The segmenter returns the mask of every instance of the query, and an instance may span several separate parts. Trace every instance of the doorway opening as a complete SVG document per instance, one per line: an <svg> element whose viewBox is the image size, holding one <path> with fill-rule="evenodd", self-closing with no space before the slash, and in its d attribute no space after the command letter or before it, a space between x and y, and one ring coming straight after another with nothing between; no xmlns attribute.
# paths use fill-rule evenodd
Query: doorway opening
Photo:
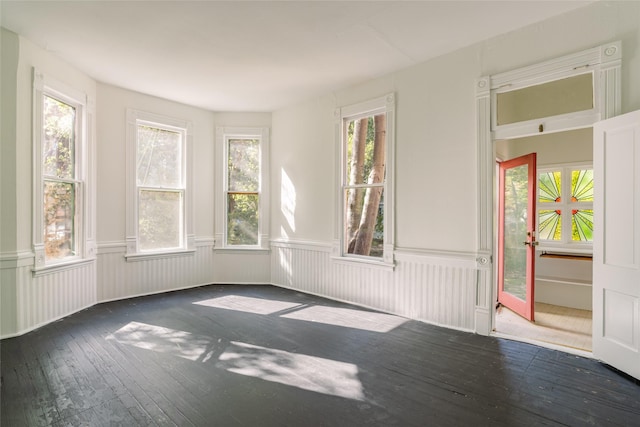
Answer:
<svg viewBox="0 0 640 427"><path fill-rule="evenodd" d="M588 353L592 352L592 269L593 193L593 135L591 127L518 138L495 140L494 144L497 161L503 164L530 153L536 153L537 161L535 177L537 190L532 196L535 204L533 222L535 246L529 245L516 239L516 244L523 243L517 250L532 250L534 258L532 303L533 307L532 321L526 319L513 307L497 302L493 330L495 334L517 339ZM503 212L500 194L505 191L498 184L495 212ZM499 279L504 264L499 262L496 275ZM496 228L501 229L500 220ZM501 247L498 240L495 247Z"/></svg>

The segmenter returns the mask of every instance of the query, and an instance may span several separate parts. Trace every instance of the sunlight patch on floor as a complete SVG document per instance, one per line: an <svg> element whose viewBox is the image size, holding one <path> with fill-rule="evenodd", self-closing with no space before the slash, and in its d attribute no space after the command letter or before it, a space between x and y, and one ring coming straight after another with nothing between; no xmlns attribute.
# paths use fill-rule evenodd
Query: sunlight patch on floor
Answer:
<svg viewBox="0 0 640 427"><path fill-rule="evenodd" d="M316 306L307 307L284 314L280 317L313 322L317 322L331 325L384 333L392 330L406 322L408 319L392 315L376 312L372 312L361 310L316 305Z"/></svg>
<svg viewBox="0 0 640 427"><path fill-rule="evenodd" d="M220 357L216 367L235 373L319 393L363 401L364 397L363 387L358 377L358 367L353 364L323 358L295 353L238 342L232 342Z"/></svg>
<svg viewBox="0 0 640 427"><path fill-rule="evenodd" d="M194 302L194 304L203 306L240 311L256 314L266 315L293 308L302 305L295 302L290 302L259 298L248 297L239 295L227 295L227 296Z"/></svg>
<svg viewBox="0 0 640 427"><path fill-rule="evenodd" d="M119 343L144 349L160 353L171 354L189 360L206 362L211 356L211 342L208 338L198 336L188 332L137 322L131 322L126 325L107 337L107 340L115 340Z"/></svg>

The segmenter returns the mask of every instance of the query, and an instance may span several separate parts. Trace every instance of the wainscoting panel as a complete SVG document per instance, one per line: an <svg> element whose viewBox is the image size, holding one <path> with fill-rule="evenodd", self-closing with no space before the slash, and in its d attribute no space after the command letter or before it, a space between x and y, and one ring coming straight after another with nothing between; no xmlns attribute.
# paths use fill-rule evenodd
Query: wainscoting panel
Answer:
<svg viewBox="0 0 640 427"><path fill-rule="evenodd" d="M93 261L56 272L47 273L34 277L18 287L18 304L19 310L18 327L21 332L33 329L96 304L96 260Z"/></svg>
<svg viewBox="0 0 640 427"><path fill-rule="evenodd" d="M214 260L213 283L220 284L265 284L270 282L270 255L268 250L214 250Z"/></svg>
<svg viewBox="0 0 640 427"><path fill-rule="evenodd" d="M18 335L20 331L18 323L21 309L18 304L18 298L19 290L28 285L32 279L33 257L32 253L24 254L2 254L0 257L0 338L7 338L13 336Z"/></svg>
<svg viewBox="0 0 640 427"><path fill-rule="evenodd" d="M291 242L273 241L272 245L271 282L276 285L380 310L410 318L453 328L470 331L475 331L475 316L477 269L474 254L460 253L435 253L407 250L398 250L395 255L396 265L394 269L361 263L331 259L331 245L315 242Z"/></svg>
<svg viewBox="0 0 640 427"><path fill-rule="evenodd" d="M98 245L98 277L97 296L98 302L102 302L187 288L212 283L213 279L213 239L204 241L196 241L195 253L184 254L148 259L138 259L134 261L125 259L126 247L125 242L109 243Z"/></svg>

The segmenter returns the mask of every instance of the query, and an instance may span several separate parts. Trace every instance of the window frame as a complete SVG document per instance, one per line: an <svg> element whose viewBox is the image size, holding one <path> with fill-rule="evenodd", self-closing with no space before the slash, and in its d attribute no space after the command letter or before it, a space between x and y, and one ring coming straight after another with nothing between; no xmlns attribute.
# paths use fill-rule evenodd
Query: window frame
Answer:
<svg viewBox="0 0 640 427"><path fill-rule="evenodd" d="M335 121L335 139L337 147L338 162L336 182L337 192L336 204L337 208L335 223L336 224L332 258L340 262L353 262L379 266L394 269L395 229L394 171L395 137L395 96L393 92L389 94L363 102L337 108L334 113ZM362 185L350 186L347 180L348 157L345 124L360 118L374 116L383 112L386 116L385 171L383 185L383 229L383 257L377 257L346 253L346 206L344 194L348 188L362 187ZM366 183L363 187L370 187ZM380 183L373 186L379 187Z"/></svg>
<svg viewBox="0 0 640 427"><path fill-rule="evenodd" d="M537 250L559 250L569 252L591 254L593 250L593 241L589 242L578 242L572 240L571 226L572 214L566 215L565 212L570 212L574 209L589 209L593 210L593 202L572 202L570 199L571 191L572 171L589 169L593 170L593 164L588 162L577 162L575 163L567 163L544 166L539 166L536 172L538 181L536 199L536 223L539 245ZM562 239L559 241L548 240L540 238L540 217L539 212L542 210L558 210L562 210ZM560 202L540 202L540 175L544 173L554 172L559 170L561 174L561 197L565 200ZM564 231L569 229L569 233Z"/></svg>
<svg viewBox="0 0 640 427"><path fill-rule="evenodd" d="M215 187L217 191L215 225L215 250L241 251L268 251L270 247L269 224L269 171L270 129L266 127L229 127L217 126L216 131L216 154L222 160L218 164L216 180L219 184ZM237 245L228 243L228 221L229 155L229 141L237 139L259 140L259 167L258 210L258 240L256 244L250 245Z"/></svg>
<svg viewBox="0 0 640 427"><path fill-rule="evenodd" d="M33 248L35 258L33 270L34 275L56 271L95 260L95 243L92 218L94 213L91 196L92 180L91 157L93 140L92 135L93 100L82 91L67 85L33 67L33 119L32 123L33 147L33 207L32 216ZM44 125L44 103L46 97L51 98L75 108L73 172L73 178L65 178L46 176L43 165ZM72 184L74 189L73 235L74 247L74 254L63 258L47 260L45 250L45 241L44 190L45 182L59 182Z"/></svg>
<svg viewBox="0 0 640 427"><path fill-rule="evenodd" d="M192 169L192 125L190 121L132 109L127 109L127 129L126 133L127 147L127 197L126 212L127 216L126 225L126 251L125 258L129 261L162 257L192 254L195 252L195 240L192 230L193 224ZM138 128L141 125L181 134L181 186L176 187L162 186L139 186L137 180ZM142 249L140 244L139 225L139 217L140 195L141 191L163 191L176 192L182 194L182 199L180 233L180 243L177 247L153 249Z"/></svg>

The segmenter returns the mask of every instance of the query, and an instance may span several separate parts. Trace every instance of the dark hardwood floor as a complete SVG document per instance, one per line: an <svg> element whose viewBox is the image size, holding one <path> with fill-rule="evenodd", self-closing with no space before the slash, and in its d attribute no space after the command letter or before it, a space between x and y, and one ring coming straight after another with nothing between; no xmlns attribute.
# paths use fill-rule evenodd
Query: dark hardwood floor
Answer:
<svg viewBox="0 0 640 427"><path fill-rule="evenodd" d="M1 427L18 426L117 425L240 426L495 426L587 425L618 426L640 425L640 386L596 361L519 342L459 332L359 308L271 286L207 286L194 289L97 305L20 337L1 341Z"/></svg>

